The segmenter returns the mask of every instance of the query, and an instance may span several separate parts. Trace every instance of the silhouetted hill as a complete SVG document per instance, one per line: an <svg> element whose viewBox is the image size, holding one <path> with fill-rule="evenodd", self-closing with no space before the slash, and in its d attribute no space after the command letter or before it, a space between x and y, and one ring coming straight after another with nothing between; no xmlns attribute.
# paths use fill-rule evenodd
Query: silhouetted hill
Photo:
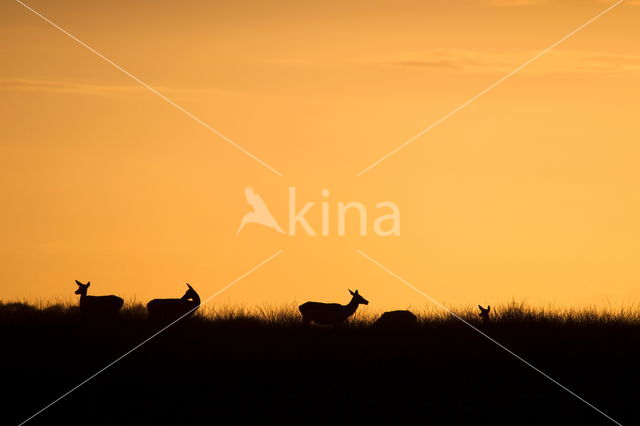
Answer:
<svg viewBox="0 0 640 426"><path fill-rule="evenodd" d="M585 425L614 424L609 420L454 318L443 316L419 316L419 326L408 330L369 329L370 317L340 328L302 327L294 309L266 310L254 315L230 311L211 318L198 315L176 324L26 424L130 425L189 424L364 424ZM640 348L640 323L637 313L547 312L515 305L497 310L491 322L484 327L473 310L461 313L482 330L624 425L640 424L636 401L640 373L636 365ZM126 307L117 319L108 321L84 321L76 307L55 306L39 309L23 304L0 304L3 397L0 424L18 424L153 334L143 306Z"/></svg>

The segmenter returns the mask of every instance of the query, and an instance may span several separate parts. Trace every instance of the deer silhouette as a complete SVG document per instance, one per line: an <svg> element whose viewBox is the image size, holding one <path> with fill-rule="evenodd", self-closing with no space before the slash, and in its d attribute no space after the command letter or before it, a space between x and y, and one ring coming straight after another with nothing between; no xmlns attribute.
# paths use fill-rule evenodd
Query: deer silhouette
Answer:
<svg viewBox="0 0 640 426"><path fill-rule="evenodd" d="M396 311L391 311L383 313L372 325L373 327L380 328L411 328L417 326L417 317L411 312L407 310L398 310Z"/></svg>
<svg viewBox="0 0 640 426"><path fill-rule="evenodd" d="M480 305L478 305L478 307L480 310L479 316L482 319L483 323L488 323L490 320L490 311L491 309L489 304L486 309L484 308Z"/></svg>
<svg viewBox="0 0 640 426"><path fill-rule="evenodd" d="M171 321L180 318L185 315L189 316L196 311L200 304L200 298L197 292L187 283L188 288L184 295L178 299L154 299L147 303L147 307L148 319L154 321Z"/></svg>
<svg viewBox="0 0 640 426"><path fill-rule="evenodd" d="M354 314L360 304L368 305L369 302L360 295L357 289L355 292L348 290L352 297L351 301L346 305L342 305L335 303L307 302L299 306L299 310L302 315L302 320L304 325L308 325L312 322L325 325L337 325L343 323Z"/></svg>
<svg viewBox="0 0 640 426"><path fill-rule="evenodd" d="M79 288L74 293L80 295L79 306L82 315L89 316L96 316L100 317L117 315L124 303L123 299L115 295L101 296L88 296L87 292L91 282L84 284L77 280L75 281Z"/></svg>

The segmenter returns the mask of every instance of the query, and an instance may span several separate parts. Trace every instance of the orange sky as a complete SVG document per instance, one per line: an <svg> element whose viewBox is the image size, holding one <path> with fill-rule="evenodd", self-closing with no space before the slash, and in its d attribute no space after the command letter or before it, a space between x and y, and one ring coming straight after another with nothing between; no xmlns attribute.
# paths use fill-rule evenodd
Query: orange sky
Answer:
<svg viewBox="0 0 640 426"><path fill-rule="evenodd" d="M358 288L371 302L368 309L421 308L429 302L356 253L359 248L427 293L449 305L505 302L513 299L578 306L634 303L640 295L640 224L638 117L640 110L640 3L627 1L401 151L358 178L355 174L611 4L606 1L440 1L424 2L215 2L134 2L28 1L29 5L284 174L280 178L15 2L0 3L0 52L0 296L1 300L65 298L73 301L74 279L91 280L93 294L116 294L146 302L149 298L181 296L187 280L206 298L282 248L285 252L212 301L253 305L306 300L348 301L347 288ZM361 201L375 219L377 201L393 201L402 210L400 237L358 236L355 217L347 223L347 236L289 236L252 224L235 236L240 220L249 209L242 190L249 184L263 197L282 226L287 227L287 188L295 185L299 202L322 202L321 189L330 189L331 226L337 225L335 207L339 201ZM307 218L319 231L320 208L317 204Z"/></svg>

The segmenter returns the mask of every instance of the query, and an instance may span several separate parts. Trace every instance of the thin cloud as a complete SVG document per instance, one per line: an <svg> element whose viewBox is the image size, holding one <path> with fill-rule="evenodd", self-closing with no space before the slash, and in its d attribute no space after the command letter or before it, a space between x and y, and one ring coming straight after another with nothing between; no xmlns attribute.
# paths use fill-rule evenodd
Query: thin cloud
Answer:
<svg viewBox="0 0 640 426"><path fill-rule="evenodd" d="M558 3L561 1L559 0L478 0L480 4L491 6L500 7L523 6ZM592 0L592 3L608 5L614 4L614 0ZM640 5L640 0L625 0L625 4L634 5ZM589 0L564 0L564 3L585 3Z"/></svg>
<svg viewBox="0 0 640 426"><path fill-rule="evenodd" d="M91 93L95 94L115 92L130 92L140 90L135 86L124 86L102 85L80 84L54 81L38 80L13 79L0 80L0 90L26 91L37 92L46 92L85 93Z"/></svg>
<svg viewBox="0 0 640 426"><path fill-rule="evenodd" d="M496 54L454 49L437 49L418 54L414 53L400 56L390 61L383 62L384 64L410 68L469 73L506 73L535 54L531 52ZM640 55L563 50L558 50L549 53L526 69L526 72L536 74L573 73L601 74L608 73L635 73L640 72Z"/></svg>
<svg viewBox="0 0 640 426"><path fill-rule="evenodd" d="M532 5L537 4L541 4L547 2L544 0L482 0L481 3L499 7L518 6Z"/></svg>
<svg viewBox="0 0 640 426"><path fill-rule="evenodd" d="M57 81L43 80L13 79L0 80L0 91L17 91L30 92L53 93L67 93L76 94L99 95L137 93L141 93L147 91L144 87L137 85L102 85L64 82ZM157 90L164 93L209 93L213 92L217 93L221 91L214 89L186 89L162 87L156 87Z"/></svg>

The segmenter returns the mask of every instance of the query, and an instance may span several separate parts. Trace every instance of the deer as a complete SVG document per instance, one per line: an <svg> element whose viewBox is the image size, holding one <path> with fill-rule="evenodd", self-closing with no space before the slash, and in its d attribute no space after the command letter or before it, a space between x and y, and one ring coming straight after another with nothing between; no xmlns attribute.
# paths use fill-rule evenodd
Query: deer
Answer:
<svg viewBox="0 0 640 426"><path fill-rule="evenodd" d="M184 295L180 298L168 299L154 299L147 303L147 307L148 319L152 321L168 321L180 319L190 316L197 310L200 305L201 300L197 292L191 287L189 283L186 284L188 288Z"/></svg>
<svg viewBox="0 0 640 426"><path fill-rule="evenodd" d="M84 284L77 280L75 281L79 288L75 292L75 294L80 295L79 308L82 315L89 316L116 316L124 304L124 299L114 295L100 296L88 296L87 293L90 286L90 281Z"/></svg>
<svg viewBox="0 0 640 426"><path fill-rule="evenodd" d="M355 292L348 290L352 297L351 301L346 305L342 305L335 303L307 302L299 306L299 311L301 312L303 325L308 325L312 322L324 325L338 325L343 323L355 313L360 304L368 305L369 302L361 296L357 289Z"/></svg>
<svg viewBox="0 0 640 426"><path fill-rule="evenodd" d="M397 310L395 311L384 312L372 325L372 327L381 328L399 329L400 328L412 328L417 326L417 316L408 310Z"/></svg>
<svg viewBox="0 0 640 426"><path fill-rule="evenodd" d="M480 310L479 316L482 320L484 324L487 324L490 320L490 311L491 309L489 304L486 309L481 306L482 305L477 305Z"/></svg>

